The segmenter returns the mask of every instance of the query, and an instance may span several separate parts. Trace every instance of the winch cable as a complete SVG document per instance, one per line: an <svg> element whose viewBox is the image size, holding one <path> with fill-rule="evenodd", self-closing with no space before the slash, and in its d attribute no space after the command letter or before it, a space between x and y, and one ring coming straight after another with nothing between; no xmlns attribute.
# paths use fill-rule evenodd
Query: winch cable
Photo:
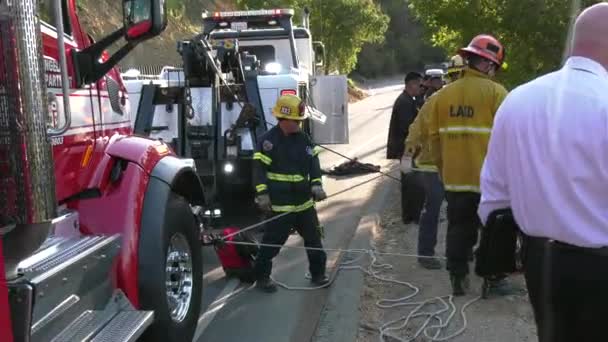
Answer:
<svg viewBox="0 0 608 342"><path fill-rule="evenodd" d="M243 233L259 227L265 224L273 221L288 215L295 212L293 211L287 211L267 219L251 225L245 227L236 232L223 236L220 240L225 240L241 233ZM384 176L385 175L381 174L347 188L339 191L333 194L328 196L325 200L333 198L362 186L369 183L374 181Z"/></svg>
<svg viewBox="0 0 608 342"><path fill-rule="evenodd" d="M409 288L412 292L405 296L397 298L384 298L377 301L376 306L381 309L390 309L400 307L414 307L408 314L387 322L374 329L379 332L380 341L389 341L412 342L423 334L430 341L448 341L464 333L468 327L468 321L466 315L466 309L471 305L481 299L480 295L464 303L459 311L456 306L453 295L439 296L419 301L411 301L422 291L418 287L409 282L390 278L381 274L384 271L394 269L393 265L386 263L379 263L378 256L392 256L410 258L426 258L445 259L445 257L423 256L412 254L393 252L378 252L375 243L371 241L371 248L363 249L314 248L310 247L270 244L236 241L227 241L228 244L252 246L260 246L306 250L321 250L327 252L338 252L346 254L360 254L351 260L343 261L333 275L329 283L323 286L311 287L296 287L288 285L271 277L276 284L288 290L303 291L310 291L328 287L336 280L338 272L342 270L358 270L380 282L399 285ZM410 338L401 338L393 333L402 330L406 330L413 320L424 318L423 323ZM458 311L463 323L461 328L450 334L446 334ZM367 267L357 264L364 256L369 256L370 261ZM442 306L434 310L422 311L429 306ZM449 311L447 318L441 317Z"/></svg>
<svg viewBox="0 0 608 342"><path fill-rule="evenodd" d="M379 275L378 269L393 269L391 264L378 264L376 255L389 255L407 257L445 259L444 257L431 257L412 254L394 253L384 253L376 251L373 241L371 249L348 250L343 249L312 248L308 247L228 241L224 242L232 244L263 246L281 248L295 248L309 250L318 250L348 253L357 253L362 254L353 260L340 263L338 270L350 270L357 269L379 281L406 286L414 291L410 294L400 298L379 300L376 304L379 308L385 309L403 306L416 306L409 314L383 324L378 328L380 341L385 342L385 336L401 342L412 342L423 333L429 341L447 341L461 335L467 328L468 324L465 312L469 306L479 300L479 296L465 303L459 311L463 321L463 326L455 332L447 336L439 337L444 330L448 328L457 311L452 295L431 298L420 302L408 302L420 292L419 288L408 282L396 280ZM411 338L405 339L388 332L406 329L410 321L419 317L426 317L424 323ZM327 199L340 195L384 176L402 183L400 179L388 173L369 168L370 170L381 174L380 175L328 196ZM256 228L290 214L294 212L285 212L244 228L237 232L223 236L222 241L239 234ZM273 278L274 282L288 290L317 290L331 285L336 279L337 271L328 285L317 287L293 287L277 281ZM335 150L319 144L313 144L319 147L352 162L357 161ZM221 75L219 77L240 107L244 108L243 104ZM371 261L367 269L360 265L352 265L366 255L370 255ZM442 303L443 308L433 311L421 312L422 309L430 305L437 305L436 302ZM440 315L452 309L447 319L444 322ZM437 321L437 324L431 325L431 321ZM272 126L277 126L268 122L266 123ZM402 322L397 326L393 325ZM434 330L434 335L430 332Z"/></svg>

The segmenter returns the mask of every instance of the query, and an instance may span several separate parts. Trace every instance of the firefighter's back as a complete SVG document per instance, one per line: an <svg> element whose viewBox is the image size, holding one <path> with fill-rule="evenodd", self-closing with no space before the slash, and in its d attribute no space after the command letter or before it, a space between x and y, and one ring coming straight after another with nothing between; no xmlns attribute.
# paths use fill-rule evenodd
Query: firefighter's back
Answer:
<svg viewBox="0 0 608 342"><path fill-rule="evenodd" d="M479 191L479 175L486 153L494 116L500 104L507 93L506 89L483 74L471 69L466 69L464 77L445 87L437 94L436 121L440 140L442 175L447 191Z"/></svg>

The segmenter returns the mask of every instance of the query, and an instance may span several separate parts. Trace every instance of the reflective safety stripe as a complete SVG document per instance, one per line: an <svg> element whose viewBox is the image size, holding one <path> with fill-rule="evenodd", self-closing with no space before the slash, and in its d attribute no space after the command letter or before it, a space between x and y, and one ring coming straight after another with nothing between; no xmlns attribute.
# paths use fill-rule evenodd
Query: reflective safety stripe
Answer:
<svg viewBox="0 0 608 342"><path fill-rule="evenodd" d="M258 192L262 192L268 189L268 186L265 184L260 184L256 186L256 191Z"/></svg>
<svg viewBox="0 0 608 342"><path fill-rule="evenodd" d="M437 166L431 165L418 164L417 166L411 169L414 170L422 172L438 172Z"/></svg>
<svg viewBox="0 0 608 342"><path fill-rule="evenodd" d="M293 182L295 183L304 181L306 178L305 179L302 175L296 174L280 174L269 172L267 174L267 178L270 180L282 182Z"/></svg>
<svg viewBox="0 0 608 342"><path fill-rule="evenodd" d="M443 188L447 191L460 192L476 192L480 193L480 188L479 186L471 185L453 185L445 184Z"/></svg>
<svg viewBox="0 0 608 342"><path fill-rule="evenodd" d="M311 199L306 202L300 205L284 205L280 206L276 205L272 205L272 210L275 212L301 212L313 207L314 203L313 199Z"/></svg>
<svg viewBox="0 0 608 342"><path fill-rule="evenodd" d="M313 156L317 156L322 150L323 149L317 146L315 146L313 150Z"/></svg>
<svg viewBox="0 0 608 342"><path fill-rule="evenodd" d="M463 126L454 126L452 127L443 127L439 129L440 134L441 133L467 133L486 134L490 134L491 132L491 127L485 127Z"/></svg>
<svg viewBox="0 0 608 342"><path fill-rule="evenodd" d="M272 159L262 153L258 152L255 152L253 158L255 160L259 160L263 163L267 165L271 165L272 163Z"/></svg>
<svg viewBox="0 0 608 342"><path fill-rule="evenodd" d="M314 178L316 179L312 179L311 182L312 183L322 183L322 179L320 178Z"/></svg>

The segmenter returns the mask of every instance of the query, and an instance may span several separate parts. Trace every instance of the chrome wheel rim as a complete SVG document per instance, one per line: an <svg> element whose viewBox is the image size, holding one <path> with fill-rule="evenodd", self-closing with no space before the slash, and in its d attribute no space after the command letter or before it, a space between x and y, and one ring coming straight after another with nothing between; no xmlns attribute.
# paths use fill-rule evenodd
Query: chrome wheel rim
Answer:
<svg viewBox="0 0 608 342"><path fill-rule="evenodd" d="M169 311L172 319L179 323L185 319L188 313L192 298L192 288L193 284L192 271L192 255L186 237L180 233L176 233L171 238L168 248L166 262L166 294L169 307Z"/></svg>

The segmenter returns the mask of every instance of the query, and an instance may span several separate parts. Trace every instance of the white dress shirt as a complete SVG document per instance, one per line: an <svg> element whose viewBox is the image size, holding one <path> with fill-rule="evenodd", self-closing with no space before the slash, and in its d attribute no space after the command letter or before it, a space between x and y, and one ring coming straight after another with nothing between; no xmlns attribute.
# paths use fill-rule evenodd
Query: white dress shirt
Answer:
<svg viewBox="0 0 608 342"><path fill-rule="evenodd" d="M481 173L481 201L478 213L484 224L491 211L511 206L516 220L524 232L528 235L547 238L583 247L599 247L608 246L608 71L598 63L590 59L581 57L570 57L562 69L534 80L513 90L503 102L496 115L486 158Z"/></svg>

